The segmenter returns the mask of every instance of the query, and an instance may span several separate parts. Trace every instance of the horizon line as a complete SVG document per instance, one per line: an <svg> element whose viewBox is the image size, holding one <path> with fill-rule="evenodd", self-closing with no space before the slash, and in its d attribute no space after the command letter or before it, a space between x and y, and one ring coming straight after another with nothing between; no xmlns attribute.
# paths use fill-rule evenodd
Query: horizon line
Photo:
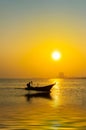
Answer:
<svg viewBox="0 0 86 130"><path fill-rule="evenodd" d="M22 78L18 77L13 77L15 78L7 77L9 78L5 77L0 77L0 79L86 79L86 76L82 76L76 77L78 76L74 76L70 77L44 77L46 78L42 77L30 77L32 78L28 77L20 77Z"/></svg>

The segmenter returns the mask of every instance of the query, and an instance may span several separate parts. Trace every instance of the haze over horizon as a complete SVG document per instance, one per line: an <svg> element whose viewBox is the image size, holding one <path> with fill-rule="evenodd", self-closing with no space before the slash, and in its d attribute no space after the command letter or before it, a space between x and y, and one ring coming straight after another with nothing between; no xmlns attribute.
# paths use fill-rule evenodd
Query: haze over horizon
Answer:
<svg viewBox="0 0 86 130"><path fill-rule="evenodd" d="M79 1L71 0L46 0L3 0L1 1L0 2L0 62L1 60L0 67L0 78L27 78L38 77L43 78L52 77L57 77L59 72L63 72L65 76L72 77L86 77L86 35L85 37L86 31L86 1L84 0L77 0ZM62 55L60 59L56 61L52 60L51 54L55 51L59 51Z"/></svg>

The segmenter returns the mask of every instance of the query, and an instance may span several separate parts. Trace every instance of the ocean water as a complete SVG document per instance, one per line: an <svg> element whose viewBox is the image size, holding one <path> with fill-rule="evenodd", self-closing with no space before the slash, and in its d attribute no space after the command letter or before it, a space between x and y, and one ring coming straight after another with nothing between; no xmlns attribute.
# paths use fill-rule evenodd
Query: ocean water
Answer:
<svg viewBox="0 0 86 130"><path fill-rule="evenodd" d="M30 79L0 79L0 130L86 130L86 79ZM37 85L41 86L50 84L56 82L56 85L54 85L49 94L40 94L36 92L32 91L28 92L28 91L23 88L25 88L27 83L32 80L35 87Z"/></svg>

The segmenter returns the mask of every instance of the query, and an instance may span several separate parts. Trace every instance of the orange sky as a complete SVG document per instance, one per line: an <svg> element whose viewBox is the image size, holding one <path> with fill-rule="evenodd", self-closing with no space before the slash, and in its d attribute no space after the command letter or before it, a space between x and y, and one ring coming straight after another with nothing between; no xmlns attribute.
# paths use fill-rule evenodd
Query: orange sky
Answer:
<svg viewBox="0 0 86 130"><path fill-rule="evenodd" d="M67 76L86 76L86 35L85 37L86 31L86 27L85 25L86 21L85 14L86 6L85 8L86 2L81 2L79 1L78 3L74 1L72 3L70 2L65 1L61 2L48 0L47 3L45 0L40 2L33 0L33 2L27 1L23 2L22 0L20 2L16 1L15 2L8 0L9 1L4 0L6 1L0 1L1 15L0 13L1 21L1 27L0 46L0 78L29 78L36 77L43 78L52 77L57 77L59 72L63 72ZM51 57L51 53L55 50L61 51L60 52L62 56L60 60L58 61L54 61Z"/></svg>

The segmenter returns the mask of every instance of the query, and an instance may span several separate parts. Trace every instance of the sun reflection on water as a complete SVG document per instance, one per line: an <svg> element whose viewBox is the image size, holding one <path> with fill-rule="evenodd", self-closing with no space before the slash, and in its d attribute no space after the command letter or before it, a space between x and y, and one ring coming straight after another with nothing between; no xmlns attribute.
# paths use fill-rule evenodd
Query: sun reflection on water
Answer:
<svg viewBox="0 0 86 130"><path fill-rule="evenodd" d="M50 102L51 106L55 108L59 105L60 101L59 95L60 93L60 85L62 81L63 80L57 79L52 79L52 81L56 83L51 90L51 93L50 94L52 98L52 101Z"/></svg>

